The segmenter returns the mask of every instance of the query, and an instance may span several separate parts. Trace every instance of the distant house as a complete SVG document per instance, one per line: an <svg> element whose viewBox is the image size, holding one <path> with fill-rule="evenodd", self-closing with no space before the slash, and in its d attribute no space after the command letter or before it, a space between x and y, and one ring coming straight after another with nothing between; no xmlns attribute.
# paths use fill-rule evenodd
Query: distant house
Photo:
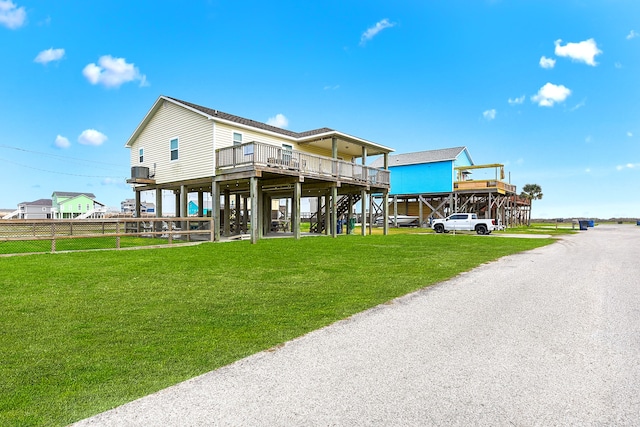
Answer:
<svg viewBox="0 0 640 427"><path fill-rule="evenodd" d="M188 206L188 215L191 216L196 216L200 213L198 204L194 201L189 201ZM209 202L204 202L203 205L203 214L204 216L208 216L211 210L211 203Z"/></svg>
<svg viewBox="0 0 640 427"><path fill-rule="evenodd" d="M498 163L475 165L466 147L448 148L401 154L389 156L388 165L391 174L390 187L390 217L407 216L415 218L416 222L424 224L427 218L444 217L456 212L470 212L477 213L483 217L497 219L501 225L508 226L522 224L531 204L516 195L516 187L505 181L504 165ZM371 167L380 167L383 159L377 159Z"/></svg>
<svg viewBox="0 0 640 427"><path fill-rule="evenodd" d="M121 212L127 214L132 214L132 215L136 213L136 204L135 199L127 199L121 202ZM155 203L145 202L141 201L140 206L140 214L155 214Z"/></svg>
<svg viewBox="0 0 640 427"><path fill-rule="evenodd" d="M424 151L389 156L388 165L391 175L391 185L390 196L408 194L451 193L454 189L454 183L457 179L456 167L465 166L470 166L474 164L466 147L454 147L450 148ZM380 158L373 163L371 167L381 167L384 160Z"/></svg>
<svg viewBox="0 0 640 427"><path fill-rule="evenodd" d="M102 217L106 211L105 205L95 200L95 195L91 193L63 192L55 191L52 195L52 215L58 219L82 219L92 217Z"/></svg>
<svg viewBox="0 0 640 427"><path fill-rule="evenodd" d="M19 213L17 215L17 219L52 219L52 199L39 199L31 202L23 202L18 205L18 209Z"/></svg>

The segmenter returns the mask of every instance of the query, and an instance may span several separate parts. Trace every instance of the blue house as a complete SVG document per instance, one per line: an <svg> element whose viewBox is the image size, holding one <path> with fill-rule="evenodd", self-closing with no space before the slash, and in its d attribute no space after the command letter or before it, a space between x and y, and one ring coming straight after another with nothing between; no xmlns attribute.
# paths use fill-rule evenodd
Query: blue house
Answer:
<svg viewBox="0 0 640 427"><path fill-rule="evenodd" d="M189 201L188 206L188 215L191 216L197 216L199 213L199 207L197 203L193 201ZM203 215L208 216L210 211L210 203L203 203Z"/></svg>
<svg viewBox="0 0 640 427"><path fill-rule="evenodd" d="M447 193L454 192L454 183L457 179L456 167L470 166L474 164L466 147L455 147L394 155L389 156L388 164L391 175L391 183L390 196L397 195ZM373 163L371 167L382 167L383 158Z"/></svg>
<svg viewBox="0 0 640 427"><path fill-rule="evenodd" d="M442 218L457 212L476 213L483 218L496 218L501 225L509 226L523 224L531 205L516 195L516 187L504 181L504 165L499 163L475 165L467 148L463 146L394 155L389 155L388 164L390 172L389 211L390 218L400 225L400 218L412 224L426 225L431 218ZM377 159L371 167L382 167L385 159Z"/></svg>

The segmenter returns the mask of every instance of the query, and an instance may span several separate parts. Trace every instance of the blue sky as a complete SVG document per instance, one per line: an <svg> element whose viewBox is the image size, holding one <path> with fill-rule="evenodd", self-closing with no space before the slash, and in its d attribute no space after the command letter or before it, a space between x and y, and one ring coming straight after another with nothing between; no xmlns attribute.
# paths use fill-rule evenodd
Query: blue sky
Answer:
<svg viewBox="0 0 640 427"><path fill-rule="evenodd" d="M503 163L518 191L527 183L539 183L545 196L534 204L533 217L640 217L640 3L636 0L489 0L357 1L353 0L297 1L242 1L0 0L0 166L2 173L1 208L14 208L21 202L50 197L53 191L93 192L99 201L113 207L134 194L124 181L129 176L129 155L125 142L159 95L167 95L259 121L268 122L296 131L328 127L394 148L399 153L467 145L475 164Z"/></svg>

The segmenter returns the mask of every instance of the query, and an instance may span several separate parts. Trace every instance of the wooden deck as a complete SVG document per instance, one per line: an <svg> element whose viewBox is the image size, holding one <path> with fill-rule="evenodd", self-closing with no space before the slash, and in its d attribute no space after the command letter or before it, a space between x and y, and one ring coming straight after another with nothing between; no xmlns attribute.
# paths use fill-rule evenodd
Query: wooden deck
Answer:
<svg viewBox="0 0 640 427"><path fill-rule="evenodd" d="M287 150L277 146L253 142L243 144L217 150L216 170L218 179L225 180L225 175L256 171L280 175L291 175L314 180L338 182L348 184L386 189L390 188L390 171L374 168L341 160L311 154L294 150Z"/></svg>
<svg viewBox="0 0 640 427"><path fill-rule="evenodd" d="M469 180L465 181L458 181L454 182L454 192L475 192L479 191L486 192L496 192L503 195L508 194L514 194L516 191L516 186L497 180Z"/></svg>

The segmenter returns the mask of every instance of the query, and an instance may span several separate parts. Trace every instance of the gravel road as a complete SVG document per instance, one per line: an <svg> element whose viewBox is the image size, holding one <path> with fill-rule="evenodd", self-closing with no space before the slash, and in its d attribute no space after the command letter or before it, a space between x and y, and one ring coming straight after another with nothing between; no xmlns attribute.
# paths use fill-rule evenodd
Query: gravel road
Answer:
<svg viewBox="0 0 640 427"><path fill-rule="evenodd" d="M198 426L202 425L239 426L360 426L383 425L429 426L640 425L640 227L627 225L600 225L546 247L500 259L435 286L398 299L287 343L281 348L259 354L75 424L78 426Z"/></svg>

